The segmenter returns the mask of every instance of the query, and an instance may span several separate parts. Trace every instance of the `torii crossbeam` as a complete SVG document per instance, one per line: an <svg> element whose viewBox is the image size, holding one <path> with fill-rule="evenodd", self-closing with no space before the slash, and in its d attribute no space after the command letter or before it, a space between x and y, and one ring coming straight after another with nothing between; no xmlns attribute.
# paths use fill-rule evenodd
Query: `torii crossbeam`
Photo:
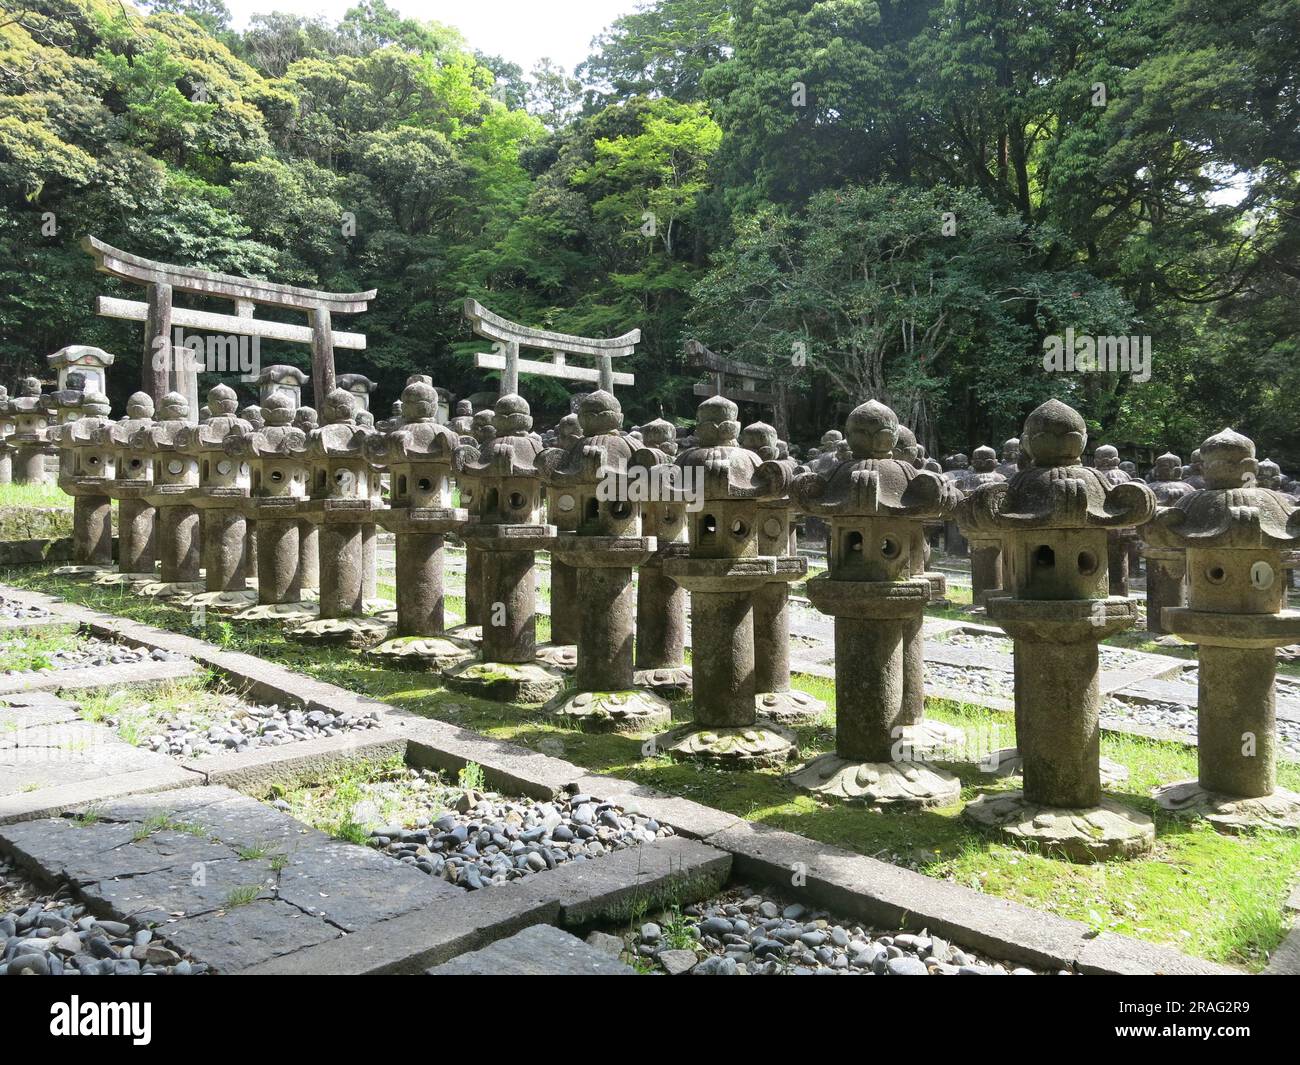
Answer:
<svg viewBox="0 0 1300 1065"><path fill-rule="evenodd" d="M501 370L500 395L517 393L519 373L594 383L600 388L612 393L616 384L630 386L636 382L633 374L613 371L612 359L632 354L641 338L640 329L635 329L618 337L605 339L583 337L527 327L498 316L473 299L465 299L463 313L477 335L496 342L497 351L475 354L476 368ZM538 349L550 353L550 362L520 358L520 348ZM566 361L569 355L592 356L598 361L595 368L571 365Z"/></svg>

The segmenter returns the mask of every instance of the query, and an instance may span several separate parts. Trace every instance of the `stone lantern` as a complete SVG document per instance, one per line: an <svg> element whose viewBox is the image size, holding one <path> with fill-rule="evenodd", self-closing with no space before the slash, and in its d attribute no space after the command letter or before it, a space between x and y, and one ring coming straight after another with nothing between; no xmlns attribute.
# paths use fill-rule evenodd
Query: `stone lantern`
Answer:
<svg viewBox="0 0 1300 1065"><path fill-rule="evenodd" d="M12 452L12 478L15 483L45 483L48 478L45 459L51 450L49 435L51 412L42 398L40 380L29 376L19 383L16 394L9 402L9 410L14 425L9 441Z"/></svg>
<svg viewBox="0 0 1300 1065"><path fill-rule="evenodd" d="M550 642L539 653L539 662L556 669L569 670L576 668L576 646L580 629L582 607L579 601L577 570L571 563L555 556L552 551L550 562L551 587L550 592ZM560 535L576 532L581 517L571 491L546 483L546 515L548 523L553 524ZM567 451L584 438L577 413L571 413L561 418L556 427L555 448Z"/></svg>
<svg viewBox="0 0 1300 1065"><path fill-rule="evenodd" d="M944 471L942 475L948 481L964 496L967 482L970 473L969 458L965 453L957 453L945 459L942 464ZM969 544L955 519L948 519L944 525L944 550L946 554L957 557L967 557L969 553Z"/></svg>
<svg viewBox="0 0 1300 1065"><path fill-rule="evenodd" d="M114 355L97 347L86 345L70 345L48 356L47 361L57 375L57 390L74 389L88 395L93 393L107 395L107 369L116 360ZM74 384L69 382L75 375L77 379Z"/></svg>
<svg viewBox="0 0 1300 1065"><path fill-rule="evenodd" d="M1185 549L1189 588L1187 606L1165 608L1163 621L1170 631L1199 646L1197 780L1156 788L1155 797L1164 809L1201 814L1222 831L1262 828L1300 830L1300 795L1276 788L1275 648L1300 641L1300 612L1287 609L1282 554L1300 546L1300 510L1281 493L1255 485L1255 446L1250 439L1227 428L1202 443L1204 489L1179 497L1147 527L1152 544Z"/></svg>
<svg viewBox="0 0 1300 1065"><path fill-rule="evenodd" d="M52 415L55 424L65 424L75 420L81 416L81 408L86 395L85 376L79 369L73 369L63 376L63 385L54 391L43 396L42 401L47 409Z"/></svg>
<svg viewBox="0 0 1300 1065"><path fill-rule="evenodd" d="M921 535L926 561L926 570L924 574L931 584L930 606L947 607L951 605L947 597L946 575L939 571L929 569L929 559L942 540L945 523L939 519L929 519L922 523ZM891 456L908 463L918 470L927 470L924 446L920 444L911 428L901 423L898 426L897 441Z"/></svg>
<svg viewBox="0 0 1300 1065"><path fill-rule="evenodd" d="M12 448L9 443L9 438L14 431L15 426L13 414L10 409L10 404L7 387L0 385L0 485L6 485L12 483Z"/></svg>
<svg viewBox="0 0 1300 1065"><path fill-rule="evenodd" d="M1256 483L1261 487L1277 491L1293 502L1298 501L1296 494L1285 485L1280 466L1271 460L1266 459L1259 462ZM1283 569L1287 586L1291 588L1295 587L1297 569L1300 565L1300 551L1286 551L1283 556Z"/></svg>
<svg viewBox="0 0 1300 1065"><path fill-rule="evenodd" d="M249 467L248 496L243 502L249 525L257 528L256 542L248 545L258 556L257 602L239 611L238 620L265 620L302 621L316 617L316 607L303 601L303 569L301 533L311 474L305 431L293 425L295 411L293 395L284 390L268 390L262 404L264 427L247 434L227 434L223 448L231 459Z"/></svg>
<svg viewBox="0 0 1300 1065"><path fill-rule="evenodd" d="M130 440L131 449L148 454L152 462L152 484L144 500L156 509L156 545L160 564L159 583L147 585L142 589L143 594L169 598L201 592L205 587L200 581L200 556L201 538L200 515L193 499L199 485L198 462L194 456L184 453L178 445L188 439L190 410L188 400L180 393L170 392L160 401L156 421L137 430Z"/></svg>
<svg viewBox="0 0 1300 1065"><path fill-rule="evenodd" d="M663 572L666 561L686 557L690 548L687 542L687 504L677 490L678 467L674 464L678 448L675 425L657 418L642 426L642 439L631 460L633 469L642 470L646 488L641 506L641 532L656 539L656 551L642 563L638 573L634 684L664 693L680 693L689 689L691 681L690 667L684 661L688 592Z"/></svg>
<svg viewBox="0 0 1300 1065"><path fill-rule="evenodd" d="M1186 605L1186 580L1185 553L1181 548L1156 546L1150 542L1149 525L1139 530L1142 541L1142 555L1146 560L1146 627L1149 632L1162 634L1166 632L1163 622L1163 609L1167 607L1180 607ZM1152 480L1149 484L1159 507L1169 507L1179 499L1195 491L1192 486L1181 480L1182 463L1180 457L1171 453L1165 453L1156 459Z"/></svg>
<svg viewBox="0 0 1300 1065"><path fill-rule="evenodd" d="M248 459L230 454L226 448L227 437L246 437L254 428L237 414L239 402L233 388L219 384L207 393L208 420L192 427L189 432L175 438L178 450L196 460L200 481L191 498L201 514L201 540L206 589L188 598L183 605L220 611L239 611L251 604L256 598L247 586L247 563L249 528L246 503L250 481Z"/></svg>
<svg viewBox="0 0 1300 1065"><path fill-rule="evenodd" d="M664 573L687 589L691 597L694 722L660 738L655 742L674 758L697 758L729 768L783 764L795 751L793 736L774 723L758 717L755 698L754 595L778 577L794 582L806 573L806 562L796 557L759 555L758 502L783 498L788 492L789 469L776 462L764 464L756 453L738 446L740 427L736 403L715 395L697 408L696 445L678 456L683 491L703 501L698 510L688 510L689 555L664 562Z"/></svg>
<svg viewBox="0 0 1300 1065"><path fill-rule="evenodd" d="M108 495L118 502L118 572L103 574L94 581L98 584L122 584L151 583L156 580L156 508L146 499L152 490L153 463L149 454L142 446L147 431L153 424L154 402L147 392L136 392L128 399L125 417L98 430L106 443L113 449L116 479L108 486Z"/></svg>
<svg viewBox="0 0 1300 1065"><path fill-rule="evenodd" d="M262 369L257 378L259 400L264 409L272 395L282 394L289 398L290 410L297 410L301 405L302 389L308 379L308 375L296 367L282 364L276 364Z"/></svg>
<svg viewBox="0 0 1300 1065"><path fill-rule="evenodd" d="M285 635L302 642L325 644L340 643L359 648L376 644L388 636L389 627L378 619L366 616L367 562L373 565L364 548L368 534L372 540L376 514L382 507L380 476L367 459L366 442L375 431L357 423L357 402L352 393L338 387L327 395L322 415L322 424L308 435L307 455L311 468L311 481L303 511L317 528L319 543L319 618L290 625Z"/></svg>
<svg viewBox="0 0 1300 1065"><path fill-rule="evenodd" d="M1113 529L1108 532L1108 559L1109 589L1111 595L1128 595L1129 561L1131 547L1137 540L1136 528ZM1118 450L1110 445L1102 445L1096 449L1094 456L1095 467L1111 485L1126 483L1132 479L1129 474L1122 470Z"/></svg>
<svg viewBox="0 0 1300 1065"><path fill-rule="evenodd" d="M826 713L827 705L808 694L791 688L789 658L789 580L779 575L754 592L755 673L756 709L759 716L779 724L794 725L815 722ZM797 561L792 502L788 495L757 501L758 553L762 556ZM806 470L797 461L781 457L783 450L775 428L759 421L744 428L740 436L740 445L754 452L765 463L780 463L785 469L779 476L771 478L789 483Z"/></svg>
<svg viewBox="0 0 1300 1065"><path fill-rule="evenodd" d="M973 531L967 533L970 551L972 578L972 605L982 607L987 596L1001 587L1002 577L1002 548L999 540L976 536ZM1005 482L1006 478L997 471L997 456L992 447L982 445L973 452L971 472L962 484L963 491L968 494L984 484Z"/></svg>
<svg viewBox="0 0 1300 1065"><path fill-rule="evenodd" d="M570 528L558 532L551 550L552 558L573 567L577 577L577 600L580 604L576 662L576 693L562 692L546 708L562 720L588 731L637 731L669 725L672 707L658 695L633 686L635 599L632 571L655 553L656 537L642 535L640 506L627 475L634 445L619 432L623 415L613 394L599 389L582 397L578 413L580 436L566 447L549 448L536 459L537 472L564 514L575 516Z"/></svg>
<svg viewBox="0 0 1300 1065"><path fill-rule="evenodd" d="M1193 450L1189 460L1189 464L1182 470L1182 480L1192 486L1194 490L1203 490L1206 486L1202 471L1202 454L1200 448Z"/></svg>
<svg viewBox="0 0 1300 1065"><path fill-rule="evenodd" d="M793 775L791 781L819 795L863 802L875 806L914 807L948 805L960 798L960 780L913 759L913 744L923 723L914 721L905 700L906 656L908 641L920 640L923 613L930 594L920 531L922 521L950 514L959 496L951 483L891 455L897 441L898 417L887 407L873 400L853 409L846 426L853 456L826 474L804 474L794 481L792 494L797 506L831 521L831 543L827 572L807 582L808 596L818 610L835 618L836 752L819 757Z"/></svg>
<svg viewBox="0 0 1300 1065"><path fill-rule="evenodd" d="M94 576L112 569L111 485L115 478L116 453L107 437L110 409L108 398L101 393L92 392L85 395L81 417L76 421L52 427L48 435L60 450L59 486L74 499L74 565L56 568L55 575L83 577Z"/></svg>
<svg viewBox="0 0 1300 1065"><path fill-rule="evenodd" d="M467 400L458 400L454 408L454 414L449 423L449 428L459 436L463 438L472 438L473 420L473 411L472 404Z"/></svg>
<svg viewBox="0 0 1300 1065"><path fill-rule="evenodd" d="M480 587L481 635L480 660L459 665L445 674L449 687L492 699L515 702L546 702L558 693L562 685L560 674L535 662L536 551L549 547L557 531L542 521L542 492L535 465L542 446L531 432L532 420L527 402L515 393L499 397L494 407L493 434L481 448L477 459L465 462L459 476L462 503L470 513L470 522L461 533L467 544L480 550L482 569Z"/></svg>
<svg viewBox="0 0 1300 1065"><path fill-rule="evenodd" d="M305 514L299 520L299 550L302 592L304 600L310 600L317 597L319 585L319 527L309 515ZM318 413L312 406L302 405L294 411L292 426L301 430L309 439L312 432L319 427ZM310 485L307 494L311 495Z"/></svg>
<svg viewBox="0 0 1300 1065"><path fill-rule="evenodd" d="M396 535L396 634L373 650L371 656L404 668L448 668L471 657L469 645L449 639L444 632L444 574L445 534L462 529L468 521L468 510L452 507L451 476L476 451L464 448L457 434L437 422L438 395L431 383L416 380L406 384L401 397L401 426L387 434L367 438L367 452L373 464L387 468L389 479L389 508L379 514L379 524Z"/></svg>
<svg viewBox="0 0 1300 1065"><path fill-rule="evenodd" d="M1079 862L1144 854L1154 839L1151 819L1101 795L1099 642L1135 623L1137 603L1126 597L1108 595L1106 549L1108 529L1132 527L1149 521L1156 509L1153 494L1141 481L1113 485L1099 471L1079 463L1087 440L1085 423L1076 411L1054 399L1038 407L1027 419L1021 440L1034 465L1008 483L982 485L961 504L962 523L974 532L1000 537L1003 545L1003 595L987 599L987 613L1014 641L1016 731L1024 779L1023 791L983 795L963 812L979 827Z"/></svg>
<svg viewBox="0 0 1300 1065"><path fill-rule="evenodd" d="M348 373L337 376L335 384L336 388L350 393L355 400L357 413L370 412L371 394L377 389L377 384L361 374Z"/></svg>
<svg viewBox="0 0 1300 1065"><path fill-rule="evenodd" d="M1003 442L1000 454L1000 459L995 471L1008 481L1020 471L1021 446L1019 438L1012 437Z"/></svg>
<svg viewBox="0 0 1300 1065"><path fill-rule="evenodd" d="M466 559L465 582L465 616L464 623L449 630L448 635L457 640L477 645L482 639L481 625L483 596L483 551L476 543L465 540ZM474 414L471 420L473 448L479 456L489 447L496 434L493 421L495 413L491 410L481 410ZM476 457L467 454L466 461L477 461Z"/></svg>

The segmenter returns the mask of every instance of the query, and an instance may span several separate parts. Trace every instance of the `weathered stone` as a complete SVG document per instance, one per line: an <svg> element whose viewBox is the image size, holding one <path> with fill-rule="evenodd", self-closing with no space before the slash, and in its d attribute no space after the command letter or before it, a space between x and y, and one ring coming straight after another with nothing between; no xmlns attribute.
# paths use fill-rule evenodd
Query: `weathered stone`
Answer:
<svg viewBox="0 0 1300 1065"><path fill-rule="evenodd" d="M922 521L949 517L958 496L949 483L893 455L898 442L898 422L893 410L872 401L853 410L846 430L852 452L850 459L795 479L792 495L800 509L827 519L832 529L827 573L808 582L808 596L818 610L835 618L836 702L836 754L823 756L794 775L794 781L820 795L881 805L924 806L951 804L960 793L960 782L949 774L917 764L917 753L902 745L904 730L920 724L917 707L906 698L908 691L921 692L922 679L912 675L921 671L921 617L932 591L924 578L925 554Z"/></svg>
<svg viewBox="0 0 1300 1065"><path fill-rule="evenodd" d="M1154 839L1154 826L1151 819L1103 796L1097 804L1083 809L1065 809L1030 801L1020 792L980 796L965 808L964 815L979 827L996 830L1017 843L1076 862L1092 862L1139 856L1149 851Z"/></svg>
<svg viewBox="0 0 1300 1065"><path fill-rule="evenodd" d="M470 952L429 970L429 975L442 976L499 975L586 976L595 975L636 975L633 969L600 949L590 946L571 934L553 926L541 924L534 926L482 949Z"/></svg>
<svg viewBox="0 0 1300 1065"><path fill-rule="evenodd" d="M756 758L769 765L793 754L794 746L782 730L757 718L755 697L754 594L774 580L798 580L806 571L804 560L759 554L757 502L786 496L792 470L777 461L764 462L753 452L738 445L737 407L725 398L713 397L699 406L696 433L698 445L677 457L681 489L690 480L703 506L689 514L689 557L666 560L663 571L690 592L692 613L693 697L695 724L662 739L669 753L679 757L699 756L726 765L744 765ZM705 734L693 740L692 731Z"/></svg>
<svg viewBox="0 0 1300 1065"><path fill-rule="evenodd" d="M590 730L640 731L665 726L671 719L671 708L660 696L633 687L633 652L635 603L631 571L655 553L656 538L640 535L640 506L628 488L627 476L634 448L620 432L623 411L612 394L598 390L581 399L578 414L580 436L564 448L549 448L536 458L537 473L570 528L558 533L551 550L553 559L570 566L576 571L579 606L577 618L576 694L547 707L564 720Z"/></svg>
<svg viewBox="0 0 1300 1065"><path fill-rule="evenodd" d="M1158 794L1166 808L1202 812L1215 826L1236 831L1254 822L1265 828L1299 828L1295 794L1276 790L1276 647L1300 640L1300 613L1287 609L1282 554L1300 545L1296 503L1277 490L1253 484L1258 465L1252 440L1228 429L1205 440L1199 450L1204 470L1204 488L1178 497L1147 528L1147 536L1155 547L1185 550L1189 589L1187 607L1166 607L1163 618L1170 631L1198 645L1198 789L1186 787L1165 788Z"/></svg>
<svg viewBox="0 0 1300 1065"><path fill-rule="evenodd" d="M1101 471L1079 465L1088 437L1083 419L1069 407L1052 399L1030 414L1020 439L1034 464L1008 484L987 484L974 490L961 506L961 522L971 535L1000 536L1004 554L1004 595L988 599L987 612L1015 641L1016 733L1024 771L1024 793L984 797L964 812L979 827L995 829L1015 841L1049 841L1054 850L1080 861L1136 854L1148 849L1155 833L1150 819L1102 800L1100 772L1100 699L1098 642L1134 623L1137 609L1126 597L1109 595L1110 583L1106 567L1107 531L1147 523L1156 509L1151 491L1139 482L1116 482Z"/></svg>

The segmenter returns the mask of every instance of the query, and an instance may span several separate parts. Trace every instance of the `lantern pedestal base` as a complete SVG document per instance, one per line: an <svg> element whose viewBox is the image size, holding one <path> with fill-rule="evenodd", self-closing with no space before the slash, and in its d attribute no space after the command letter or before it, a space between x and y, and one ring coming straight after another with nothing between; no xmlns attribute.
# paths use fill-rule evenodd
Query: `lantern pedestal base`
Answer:
<svg viewBox="0 0 1300 1065"><path fill-rule="evenodd" d="M556 672L533 663L504 663L471 661L452 668L445 673L445 685L454 690L494 701L534 704L547 702L558 694L564 685L563 678Z"/></svg>
<svg viewBox="0 0 1300 1065"><path fill-rule="evenodd" d="M1293 832L1300 831L1300 794L1277 788L1271 795L1254 798L1238 798L1208 791L1195 780L1161 786L1153 790L1152 795L1162 808L1172 813L1203 818L1221 832L1232 834L1260 829Z"/></svg>
<svg viewBox="0 0 1300 1065"><path fill-rule="evenodd" d="M790 782L818 796L895 809L932 807L952 805L960 800L961 781L953 775L917 762L886 762L878 763L854 761L831 753L821 756L791 775Z"/></svg>
<svg viewBox="0 0 1300 1065"><path fill-rule="evenodd" d="M671 723L671 706L663 699L652 692L634 689L619 691L584 691L558 697L545 708L566 725L588 732L636 733L665 727Z"/></svg>
<svg viewBox="0 0 1300 1065"><path fill-rule="evenodd" d="M705 726L689 725L657 737L654 744L658 750L677 760L698 760L724 768L741 768L776 767L786 764L798 750L793 736L774 724L760 720L749 726L712 728Z"/></svg>
<svg viewBox="0 0 1300 1065"><path fill-rule="evenodd" d="M1150 818L1104 796L1098 806L1082 809L1064 809L1027 801L1021 791L981 796L964 808L963 817L975 826L1023 847L1079 863L1090 863L1112 859L1137 857L1150 852L1154 839L1154 824Z"/></svg>
<svg viewBox="0 0 1300 1065"><path fill-rule="evenodd" d="M452 640L444 636L404 636L387 640L368 651L368 657L392 668L407 670L424 670L439 671L455 667L473 657L473 650L468 644Z"/></svg>

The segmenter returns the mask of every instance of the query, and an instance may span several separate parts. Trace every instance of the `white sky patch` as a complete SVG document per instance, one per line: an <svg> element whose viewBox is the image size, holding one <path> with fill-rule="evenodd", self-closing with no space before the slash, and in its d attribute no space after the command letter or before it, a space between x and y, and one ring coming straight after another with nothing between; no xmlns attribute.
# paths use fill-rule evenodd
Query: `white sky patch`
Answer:
<svg viewBox="0 0 1300 1065"><path fill-rule="evenodd" d="M486 54L499 55L521 66L526 73L544 56L570 71L590 55L590 41L617 18L638 8L637 0L387 0L404 17L441 22L458 28L472 47ZM245 30L253 14L277 11L338 22L356 0L227 0L235 30Z"/></svg>

